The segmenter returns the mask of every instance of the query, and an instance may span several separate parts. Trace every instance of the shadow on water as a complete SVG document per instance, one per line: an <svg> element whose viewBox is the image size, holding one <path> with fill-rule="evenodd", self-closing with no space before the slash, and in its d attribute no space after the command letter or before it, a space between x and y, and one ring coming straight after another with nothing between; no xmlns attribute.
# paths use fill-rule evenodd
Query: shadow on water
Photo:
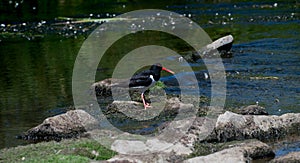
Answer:
<svg viewBox="0 0 300 163"><path fill-rule="evenodd" d="M80 47L90 31L81 35L76 35L73 26L65 22L63 32L57 28L53 29L52 23L56 23L55 17L76 17L107 18L137 9L154 8L164 9L177 12L190 18L199 24L214 39L231 33L236 38L232 49L233 57L223 59L227 77L227 93L226 108L238 107L258 103L265 107L270 114L281 114L289 112L300 112L300 73L299 2L291 1L281 1L275 2L270 0L246 2L237 0L231 1L183 1L175 0L171 2L136 0L129 1L125 0L113 3L107 0L85 1L62 1L58 0L32 1L5 1L0 1L0 128L0 148L15 146L25 142L15 141L15 136L40 123L47 117L65 112L72 103L71 81L73 65ZM137 44L128 42L124 45L133 47L146 45L152 41L161 42L163 46L169 46L179 53L190 50L174 38L167 38L161 33L159 37L150 33L144 33L143 37L147 38ZM112 57L99 64L98 72L96 78L100 80L110 76L116 61ZM209 96L210 92L209 83L200 77L199 82L202 94ZM201 76L205 71L204 63L191 63L194 71ZM33 31L40 37L28 40L22 37ZM125 48L114 47L111 52L123 53ZM145 124L144 133L158 126ZM177 93L181 90L169 88L168 92ZM46 21L47 27L39 26L41 21ZM163 81L168 82L171 78L165 77ZM72 38L67 32L72 29ZM164 58L170 61L175 58ZM266 80L262 77L272 77ZM25 27L32 28L28 31ZM184 73L180 74L184 78Z"/></svg>

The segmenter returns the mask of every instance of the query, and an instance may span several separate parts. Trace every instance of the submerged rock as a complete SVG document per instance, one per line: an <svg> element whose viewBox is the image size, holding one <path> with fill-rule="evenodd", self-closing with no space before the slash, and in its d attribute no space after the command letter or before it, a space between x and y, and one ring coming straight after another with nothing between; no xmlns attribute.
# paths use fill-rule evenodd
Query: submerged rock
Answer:
<svg viewBox="0 0 300 163"><path fill-rule="evenodd" d="M90 130L94 128L94 126L98 125L98 121L89 114L83 110L71 110L64 114L59 115L45 119L42 124L30 129L24 133L24 135L20 136L24 139L29 140L34 140L38 141L43 140L60 140L63 138L70 138L77 137L83 134L88 130Z"/></svg>

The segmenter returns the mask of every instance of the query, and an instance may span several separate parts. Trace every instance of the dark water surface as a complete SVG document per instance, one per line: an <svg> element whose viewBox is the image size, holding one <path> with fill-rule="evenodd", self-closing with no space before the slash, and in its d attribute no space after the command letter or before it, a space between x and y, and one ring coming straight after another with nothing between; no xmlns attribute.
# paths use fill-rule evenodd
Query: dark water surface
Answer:
<svg viewBox="0 0 300 163"><path fill-rule="evenodd" d="M15 34L19 31L6 31L5 28L24 23L24 27L43 21L50 24L60 17L86 17L101 18L112 17L133 10L151 8L170 10L184 15L196 22L214 39L231 33L235 39L232 58L224 58L223 62L227 73L227 91L226 108L239 107L254 104L258 101L260 105L264 106L269 113L279 115L289 112L300 112L300 18L299 1L254 1L230 0L217 2L209 1L183 1L175 0L170 2L150 1L124 1L112 2L107 0L85 1L64 1L60 0L30 1L13 1L5 0L0 2L0 117L0 148L15 146L26 142L16 140L15 136L40 123L47 117L59 114L65 111L73 104L71 88L73 65L79 50L88 33L72 36L49 29L49 31L39 33L34 39L26 39L26 33ZM102 80L113 70L114 60L99 67L97 79ZM194 63L195 70L201 73L203 69L203 65L199 63ZM208 88L201 88L204 95L210 94ZM166 45L173 40L164 39L161 43ZM272 77L272 79L254 79L257 77ZM178 45L178 50L187 50ZM151 35L146 36L151 40Z"/></svg>

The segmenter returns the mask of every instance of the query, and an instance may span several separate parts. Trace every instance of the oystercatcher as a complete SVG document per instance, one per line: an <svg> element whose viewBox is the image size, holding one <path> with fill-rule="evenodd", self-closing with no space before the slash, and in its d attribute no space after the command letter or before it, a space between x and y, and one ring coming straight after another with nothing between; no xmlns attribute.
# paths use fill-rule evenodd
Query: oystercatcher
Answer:
<svg viewBox="0 0 300 163"><path fill-rule="evenodd" d="M130 79L129 86L131 88L137 89L142 92L141 95L141 96L145 110L148 107L150 107L150 104L145 101L145 99L144 92L149 88L153 86L160 78L160 74L162 70L166 71L172 74L174 74L174 72L164 67L159 63L155 63L157 64L152 65L149 70L146 70L136 74Z"/></svg>

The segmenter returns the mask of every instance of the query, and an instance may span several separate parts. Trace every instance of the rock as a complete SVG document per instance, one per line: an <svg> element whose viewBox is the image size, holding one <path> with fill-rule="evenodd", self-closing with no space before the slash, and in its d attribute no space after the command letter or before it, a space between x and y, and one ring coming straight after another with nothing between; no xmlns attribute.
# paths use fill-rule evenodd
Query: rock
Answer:
<svg viewBox="0 0 300 163"><path fill-rule="evenodd" d="M216 49L221 53L225 53L231 50L232 46L234 40L232 35L228 35L223 37L222 37L214 41L210 44L205 47L208 49Z"/></svg>
<svg viewBox="0 0 300 163"><path fill-rule="evenodd" d="M300 161L300 152L298 151L299 152L294 152L288 153L288 154L274 159L269 162L272 163L299 163Z"/></svg>
<svg viewBox="0 0 300 163"><path fill-rule="evenodd" d="M265 158L274 158L275 154L270 147L266 144L257 140L248 140L250 141L241 142L231 145L231 148L224 149L215 153L205 156L201 156L189 159L184 162L190 163L197 162L230 162L228 163L235 162L245 162L258 159Z"/></svg>
<svg viewBox="0 0 300 163"><path fill-rule="evenodd" d="M198 59L205 58L212 58L222 56L220 57L227 58L232 57L232 53L230 52L234 40L232 35L227 35L216 40L210 44L201 49L196 52L187 52L185 57L184 58L189 61L197 61Z"/></svg>
<svg viewBox="0 0 300 163"><path fill-rule="evenodd" d="M233 147L225 149L224 149L215 153L205 156L201 156L186 160L185 162L245 162L262 158L274 158L275 154L274 153L268 145L257 140L250 140L252 141L238 142L237 144L231 145Z"/></svg>
<svg viewBox="0 0 300 163"><path fill-rule="evenodd" d="M105 79L101 81L95 82L91 87L91 89L94 89L96 93L97 96L111 96L111 86L112 86L111 82L111 78L107 78L109 79Z"/></svg>
<svg viewBox="0 0 300 163"><path fill-rule="evenodd" d="M255 138L261 140L265 140L279 138L283 137L287 134L299 134L300 128L300 113L288 113L281 116L271 115L273 116L257 115L241 115L227 111L218 117L216 125L214 131L211 135L206 138L206 141L211 142L222 142L234 140L241 140Z"/></svg>
<svg viewBox="0 0 300 163"><path fill-rule="evenodd" d="M192 153L191 149L187 147L180 143L172 144L156 138L148 140L145 142L141 141L118 140L113 143L112 148L114 150L118 152L119 154L108 160L108 162L121 162L125 161L132 162L150 162L148 163L157 162L176 162L183 161L184 157L185 157L189 154Z"/></svg>
<svg viewBox="0 0 300 163"><path fill-rule="evenodd" d="M191 153L193 151L187 147L186 147L180 143L174 143L176 144L169 143L165 141L157 139L158 138L152 138L154 139L149 139L144 142L143 141L135 140L116 140L112 145L111 149L121 154L135 155L139 155L155 153L170 153L172 152L177 155L187 155Z"/></svg>
<svg viewBox="0 0 300 163"><path fill-rule="evenodd" d="M126 93L128 92L129 80L127 79L118 79L108 78L101 81L95 82L91 87L91 89L94 89L96 93L97 96L103 96L107 97L108 96L112 96L112 90L110 89L114 88L114 91L120 92L120 94L125 92Z"/></svg>
<svg viewBox="0 0 300 163"><path fill-rule="evenodd" d="M215 120L210 118L204 117L196 117L189 129L187 133L180 139L180 142L194 150L194 146L196 141L202 140L208 135L212 132L213 128L214 128Z"/></svg>
<svg viewBox="0 0 300 163"><path fill-rule="evenodd" d="M114 163L145 163L162 162L182 162L183 160L183 158L179 158L178 156L172 155L171 154L167 156L166 154L160 153L152 153L154 154L140 155L124 155L120 154L108 160L107 161L107 162Z"/></svg>
<svg viewBox="0 0 300 163"><path fill-rule="evenodd" d="M157 116L172 115L177 114L179 109L183 112L189 112L194 111L194 105L192 104L185 104L180 102L178 98L169 98L171 99L164 100L164 102L151 103L151 108L149 108L145 110L142 103L133 101L114 101L110 104L107 107L105 114L109 117L116 117L128 119L129 118L133 118L137 120L145 120L157 117ZM160 99L156 100L159 101Z"/></svg>
<svg viewBox="0 0 300 163"><path fill-rule="evenodd" d="M141 96L141 92L139 90L135 89L130 89L129 86L129 79L122 79L108 78L101 81L96 82L91 86L90 91L96 90L95 91L95 95L96 93L97 98L103 100L108 97L113 98L112 101L135 101L142 102ZM151 94L157 96L155 95L159 96L165 93L163 89L162 88L158 88L151 91ZM145 99L148 103L152 103L147 99L149 99L148 95L149 91L148 90L144 92L146 97Z"/></svg>
<svg viewBox="0 0 300 163"><path fill-rule="evenodd" d="M204 125L204 121L209 121L213 122L213 120L206 117L198 117L194 120L190 118L180 120L172 127L167 130L176 130L175 126L185 123L181 121L192 121L193 123L187 133L178 141L174 144L164 140L155 138L150 140L140 140L136 139L115 140L112 144L112 149L120 154L107 161L112 162L121 162L125 161L132 162L182 162L186 156L187 156L193 153L195 143L199 140L199 134L204 134L205 131L210 132L209 128L215 126L208 126ZM212 162L223 160L228 161L235 161L233 162L242 161L253 160L266 157L274 157L274 153L268 145L257 140L251 140L249 141L239 142L233 145L228 145L227 148L230 147L230 149L222 151L218 153L213 154L209 156L204 156L188 160L185 162L190 162L207 161ZM174 137L176 133L174 132L168 136L164 136L164 138L169 137Z"/></svg>
<svg viewBox="0 0 300 163"><path fill-rule="evenodd" d="M269 115L267 111L266 112L265 108L257 105L250 105L248 106L238 110L237 112L238 114L247 115Z"/></svg>
<svg viewBox="0 0 300 163"><path fill-rule="evenodd" d="M235 145L233 145L240 148L243 150L244 156L249 157L253 160L265 158L273 158L275 157L275 153L271 150L273 149L265 143L262 142L255 139L251 139L253 140L247 140L240 143L238 143Z"/></svg>
<svg viewBox="0 0 300 163"><path fill-rule="evenodd" d="M273 158L275 154L268 145L257 140L252 140L242 143L239 142L231 147L206 156L201 156L185 160L184 160L189 153L190 155L190 150L185 151L180 148L188 149L184 146L175 146L171 149L168 149L162 152L161 149L169 145L164 142L158 140L154 140L145 142L139 141L128 141L127 140L115 142L114 148L121 153L107 161L110 162L123 162L121 161L130 162L184 162L188 163L199 162L240 162L244 162L266 157ZM128 146L136 148L126 149ZM160 149L159 152L155 149ZM127 152L131 153L123 154Z"/></svg>
<svg viewBox="0 0 300 163"><path fill-rule="evenodd" d="M226 163L244 163L251 160L244 157L244 153L243 153L242 149L238 148L233 148L229 149L225 149L221 151L205 156L201 156L192 158L184 161L184 163L201 163L199 162L215 163L219 162Z"/></svg>
<svg viewBox="0 0 300 163"><path fill-rule="evenodd" d="M89 114L83 110L71 110L66 113L45 119L42 124L39 125L26 131L22 137L23 139L30 140L34 140L38 141L43 140L60 140L63 138L70 138L79 136L83 134L88 130L95 128L93 127L99 125L97 120Z"/></svg>

